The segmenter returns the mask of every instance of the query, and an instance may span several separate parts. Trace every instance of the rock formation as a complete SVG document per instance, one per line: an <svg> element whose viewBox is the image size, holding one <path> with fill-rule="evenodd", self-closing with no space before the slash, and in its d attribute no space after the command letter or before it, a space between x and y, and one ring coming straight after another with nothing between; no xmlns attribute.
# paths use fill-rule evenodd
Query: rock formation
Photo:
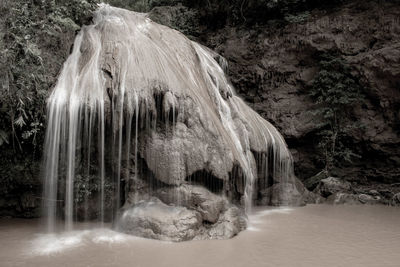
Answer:
<svg viewBox="0 0 400 267"><path fill-rule="evenodd" d="M225 75L226 61L213 51L187 38L179 32L153 22L143 13L138 13L101 4L95 14L93 24L83 28L76 38L73 51L64 66L57 83L49 99L48 111L49 117L46 139L46 181L44 195L48 225L51 230L58 212L57 199L63 199L63 214L67 229L72 229L74 218L90 219L97 216L100 221L112 220L119 230L147 237L178 241L196 238L230 238L244 228L244 213L250 212L254 200L260 200L263 204L282 205L301 205L305 203L303 196L306 190L294 175L291 155L283 138L275 128L251 109L237 96ZM233 205L244 206L243 212Z"/></svg>
<svg viewBox="0 0 400 267"><path fill-rule="evenodd" d="M242 13L224 13L230 2L210 0L204 5L196 5L197 1L164 0L160 1L148 1L149 5L146 10L152 20L179 30L194 39L218 52L227 60L229 67L227 73L238 94L265 119L271 122L282 134L289 145L295 165L295 173L312 191L325 176L316 176L324 167L320 161L321 156L316 145L320 121L307 112L315 105L308 94L309 86L319 69L319 54L330 53L345 59L366 94L365 102L355 106L352 120L362 122L363 129L351 132L349 144L362 158L337 170L334 176L351 182L353 190L360 194L376 195L370 190L376 190L385 203L398 203L390 200L400 191L399 148L399 59L398 50L400 8L396 0L383 2L354 0L348 1L303 1L306 7L295 4L283 13L269 8L286 1L245 1ZM10 167L2 169L3 182L2 187L4 193L0 198L0 214L4 216L35 217L39 215L40 194L39 167L32 168L35 164L23 162L16 166L14 161L7 162ZM48 36L37 30L43 60L46 71L45 79L52 85L63 59L69 52L74 32ZM91 183L91 196L101 198L99 188ZM140 185L141 181L129 182L125 179L125 186L136 182ZM237 187L242 193L243 183L237 183ZM100 216L95 210L89 217ZM0 20L1 27L5 29L4 21ZM83 195L90 194L84 190L80 190ZM230 23L234 19L239 19L237 23ZM309 177L317 178L310 183ZM84 204L79 211L86 210ZM13 158L4 152L6 158ZM109 72L103 71L106 78ZM109 155L112 149L106 148ZM258 198L258 203L265 203Z"/></svg>

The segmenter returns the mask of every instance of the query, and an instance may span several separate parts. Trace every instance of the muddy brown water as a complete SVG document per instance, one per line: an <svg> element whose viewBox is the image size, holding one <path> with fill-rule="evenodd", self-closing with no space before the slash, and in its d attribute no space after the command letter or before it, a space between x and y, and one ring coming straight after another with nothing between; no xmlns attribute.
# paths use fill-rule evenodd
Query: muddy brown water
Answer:
<svg viewBox="0 0 400 267"><path fill-rule="evenodd" d="M400 266L400 208L381 206L344 206L310 205L301 208L257 208L251 218L252 223L248 230L242 232L231 240L211 240L174 243L140 238L118 233L108 229L99 229L96 224L85 224L79 225L80 230L55 234L41 234L40 220L0 219L0 266L170 266L233 266L345 266Z"/></svg>

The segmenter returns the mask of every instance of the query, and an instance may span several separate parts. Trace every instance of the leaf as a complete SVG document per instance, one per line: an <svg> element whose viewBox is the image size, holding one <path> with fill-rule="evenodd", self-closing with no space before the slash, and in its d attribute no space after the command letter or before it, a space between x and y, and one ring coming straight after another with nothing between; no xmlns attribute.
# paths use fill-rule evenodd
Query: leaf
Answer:
<svg viewBox="0 0 400 267"><path fill-rule="evenodd" d="M21 128L26 124L21 114L14 122L14 124L20 127Z"/></svg>

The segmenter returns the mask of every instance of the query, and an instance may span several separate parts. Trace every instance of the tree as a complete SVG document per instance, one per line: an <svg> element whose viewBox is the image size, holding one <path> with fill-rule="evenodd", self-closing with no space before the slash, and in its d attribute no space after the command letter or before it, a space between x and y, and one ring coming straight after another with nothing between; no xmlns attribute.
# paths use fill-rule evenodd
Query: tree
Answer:
<svg viewBox="0 0 400 267"><path fill-rule="evenodd" d="M322 118L319 134L320 138L318 146L323 154L323 159L325 166L325 170L328 174L334 167L338 167L345 162L352 162L353 159L359 157L349 146L349 133L356 128L361 127L360 124L351 120L353 107L355 105L362 102L364 98L357 80L351 73L350 68L344 59L327 54L321 55L320 66L320 70L313 80L310 92L310 96L314 99L316 104L312 112L315 115Z"/></svg>

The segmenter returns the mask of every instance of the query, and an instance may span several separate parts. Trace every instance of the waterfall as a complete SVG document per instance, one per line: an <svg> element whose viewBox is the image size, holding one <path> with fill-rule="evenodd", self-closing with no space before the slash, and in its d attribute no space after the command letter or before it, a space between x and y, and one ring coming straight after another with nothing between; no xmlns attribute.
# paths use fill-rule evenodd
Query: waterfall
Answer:
<svg viewBox="0 0 400 267"><path fill-rule="evenodd" d="M219 55L207 48L188 39L179 32L153 22L146 15L101 4L95 14L93 24L82 28L75 40L72 53L65 63L57 83L48 100L48 122L45 145L44 208L48 229L54 232L56 219L63 217L67 231L72 229L76 219L97 220L101 223L114 220L130 193L139 199L143 189L131 185L138 184L145 174L153 189L161 185L177 187L188 182L195 173L206 173L208 178L201 177L196 180L213 179L214 186L223 181L223 193L227 198L239 195L246 212L250 212L256 191L273 183L289 183L294 179L291 155L282 136L273 126L245 104L235 93L225 74L226 63ZM175 202L178 206L182 197L177 193ZM283 196L282 204L286 204Z"/></svg>

